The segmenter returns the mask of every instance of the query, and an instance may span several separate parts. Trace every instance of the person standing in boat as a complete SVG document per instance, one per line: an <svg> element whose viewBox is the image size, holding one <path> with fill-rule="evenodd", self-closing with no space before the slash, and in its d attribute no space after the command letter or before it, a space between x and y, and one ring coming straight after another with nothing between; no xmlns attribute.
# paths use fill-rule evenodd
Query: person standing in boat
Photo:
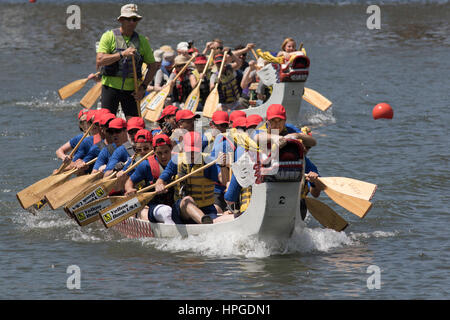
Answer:
<svg viewBox="0 0 450 320"><path fill-rule="evenodd" d="M219 181L219 171L216 165L212 165L181 183L176 187L175 194L175 203L171 218L177 223L194 223L211 224L217 216L217 211L214 205L214 183ZM173 177L178 179L203 166L208 161L205 154L202 154L202 137L200 133L195 131L187 132L183 137L183 152L179 153L170 160L165 169L156 182L155 189L158 193L162 193L166 192L165 185L171 182ZM218 162L221 167L225 167L226 159L225 154L220 154Z"/></svg>
<svg viewBox="0 0 450 320"><path fill-rule="evenodd" d="M135 31L137 24L142 18L138 13L137 5L133 4L122 5L120 16L117 19L121 25L120 28L115 29L105 32L101 37L97 51L96 65L102 69L102 84L101 103L104 108L108 108L115 115L120 101L123 112L127 118L139 115L136 101L140 101L144 96L147 86L152 80L158 68L158 63L155 62L153 51L148 41L145 36L139 34ZM145 62L148 68L145 78L139 87L137 93L134 93L135 87L134 82L132 62L132 56L134 56L137 75L138 80L142 78L142 63Z"/></svg>
<svg viewBox="0 0 450 320"><path fill-rule="evenodd" d="M125 184L125 195L128 196L134 195L140 188L155 183L168 164L171 159L172 143L169 137L164 134L159 134L154 136L152 141L155 152L153 156L149 157L147 161L142 162L129 177ZM174 204L174 188L172 187L168 192L159 194L151 200L137 216L139 219L146 220L153 222L159 222L169 224L176 224L172 219L172 207Z"/></svg>

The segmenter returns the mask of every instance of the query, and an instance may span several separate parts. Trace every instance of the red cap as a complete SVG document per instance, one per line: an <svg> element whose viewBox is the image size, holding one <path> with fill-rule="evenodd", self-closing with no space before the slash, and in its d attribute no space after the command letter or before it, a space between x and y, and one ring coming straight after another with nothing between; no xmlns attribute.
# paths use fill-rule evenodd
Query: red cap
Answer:
<svg viewBox="0 0 450 320"><path fill-rule="evenodd" d="M236 119L242 117L246 118L246 113L244 111L240 110L236 110L231 113L229 118L232 122Z"/></svg>
<svg viewBox="0 0 450 320"><path fill-rule="evenodd" d="M256 114L251 114L253 115L249 115L246 119L246 126L247 128L254 125L257 125L263 121L263 118L260 116Z"/></svg>
<svg viewBox="0 0 450 320"><path fill-rule="evenodd" d="M214 59L214 63L221 63L223 60L223 54L218 54L216 55L215 55Z"/></svg>
<svg viewBox="0 0 450 320"><path fill-rule="evenodd" d="M93 119L96 115L96 110L89 110L86 115L86 121L88 121L88 122L92 120L93 120Z"/></svg>
<svg viewBox="0 0 450 320"><path fill-rule="evenodd" d="M229 116L227 112L218 110L219 111L215 111L212 116L212 121L216 124L230 123L229 122Z"/></svg>
<svg viewBox="0 0 450 320"><path fill-rule="evenodd" d="M286 111L284 107L280 104L272 104L268 107L267 112L267 120L270 120L274 118L280 118L284 120L286 120Z"/></svg>
<svg viewBox="0 0 450 320"><path fill-rule="evenodd" d="M153 137L153 147L155 148L158 146L168 145L171 146L172 144L170 138L165 134L158 134Z"/></svg>
<svg viewBox="0 0 450 320"><path fill-rule="evenodd" d="M140 117L133 117L127 120L127 131L134 129L143 129L145 128L145 124L144 120Z"/></svg>
<svg viewBox="0 0 450 320"><path fill-rule="evenodd" d="M134 138L134 140L136 143L140 142L138 143L152 142L153 139L152 135L150 131L145 129L140 129L136 134Z"/></svg>
<svg viewBox="0 0 450 320"><path fill-rule="evenodd" d="M185 120L194 118L198 118L201 116L197 114L194 114L191 110L185 109L182 110L179 110L176 114L176 122L177 122L181 120Z"/></svg>
<svg viewBox="0 0 450 320"><path fill-rule="evenodd" d="M115 118L109 122L108 127L110 129L123 129L127 127L127 123L124 119L120 118Z"/></svg>
<svg viewBox="0 0 450 320"><path fill-rule="evenodd" d="M100 116L99 123L101 126L105 126L109 120L115 119L117 117L111 113L106 113L101 115Z"/></svg>
<svg viewBox="0 0 450 320"><path fill-rule="evenodd" d="M202 148L202 138L200 133L195 131L193 131L186 133L183 137L184 152L201 152Z"/></svg>
<svg viewBox="0 0 450 320"><path fill-rule="evenodd" d="M162 112L161 115L157 121L158 122L165 118L166 116L171 115L175 115L178 110L179 109L175 106L173 105L169 105L165 107Z"/></svg>
<svg viewBox="0 0 450 320"><path fill-rule="evenodd" d="M112 112L108 109L106 108L102 108L95 111L99 114L103 114L110 113Z"/></svg>
<svg viewBox="0 0 450 320"><path fill-rule="evenodd" d="M238 127L242 127L246 128L246 118L242 117L241 117L239 118L238 118L234 120L232 125L234 129L235 128Z"/></svg>
<svg viewBox="0 0 450 320"><path fill-rule="evenodd" d="M205 65L206 65L207 61L207 58L205 56L201 55L199 56L197 56L194 61L194 64Z"/></svg>
<svg viewBox="0 0 450 320"><path fill-rule="evenodd" d="M86 116L84 119L80 119L84 116L87 115L87 114L89 110L90 109L82 109L78 114L78 119L83 121L86 120Z"/></svg>

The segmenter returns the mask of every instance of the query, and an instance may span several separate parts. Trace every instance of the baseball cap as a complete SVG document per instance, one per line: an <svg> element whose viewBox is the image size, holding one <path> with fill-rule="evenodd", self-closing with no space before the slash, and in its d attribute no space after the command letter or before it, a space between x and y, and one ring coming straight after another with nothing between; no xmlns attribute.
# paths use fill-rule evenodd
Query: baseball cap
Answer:
<svg viewBox="0 0 450 320"><path fill-rule="evenodd" d="M229 121L229 117L227 112L226 111L222 111L218 110L219 111L215 111L212 116L212 121L216 124L220 124L227 123L228 125Z"/></svg>
<svg viewBox="0 0 450 320"><path fill-rule="evenodd" d="M134 129L143 129L145 128L145 124L144 120L140 117L131 117L127 122L127 131Z"/></svg>
<svg viewBox="0 0 450 320"><path fill-rule="evenodd" d="M235 119L232 124L233 128L241 127L246 128L246 118L242 117Z"/></svg>
<svg viewBox="0 0 450 320"><path fill-rule="evenodd" d="M78 114L78 120L83 121L87 120L86 119L86 116L89 110L90 109L82 109Z"/></svg>
<svg viewBox="0 0 450 320"><path fill-rule="evenodd" d="M206 65L207 61L207 58L205 57L206 56L200 55L196 57L194 61L194 64L205 65Z"/></svg>
<svg viewBox="0 0 450 320"><path fill-rule="evenodd" d="M186 133L183 137L183 147L185 152L201 152L202 148L202 139L201 134L195 131L193 131Z"/></svg>
<svg viewBox="0 0 450 320"><path fill-rule="evenodd" d="M185 109L182 110L179 110L176 114L176 122L180 121L181 120L186 120L194 118L198 118L201 116L197 114L194 114L191 110Z"/></svg>
<svg viewBox="0 0 450 320"><path fill-rule="evenodd" d="M172 143L171 142L170 138L165 134L158 134L153 137L153 147L155 148L158 146L169 145L170 147Z"/></svg>
<svg viewBox="0 0 450 320"><path fill-rule="evenodd" d="M134 140L136 143L140 142L138 143L152 142L153 138L151 132L148 130L144 129L140 129L135 135Z"/></svg>
<svg viewBox="0 0 450 320"><path fill-rule="evenodd" d="M86 121L88 121L88 122L92 120L93 120L93 119L96 115L96 110L89 110L86 115Z"/></svg>
<svg viewBox="0 0 450 320"><path fill-rule="evenodd" d="M284 120L286 120L286 111L284 107L280 104L272 104L268 107L267 112L267 120L270 120L274 118L280 118Z"/></svg>
<svg viewBox="0 0 450 320"><path fill-rule="evenodd" d="M179 44L178 42L177 49L178 50L188 50L189 48L189 44L186 42L180 42Z"/></svg>
<svg viewBox="0 0 450 320"><path fill-rule="evenodd" d="M115 118L109 122L108 127L110 129L123 129L127 127L127 124L125 120L121 118Z"/></svg>
<svg viewBox="0 0 450 320"><path fill-rule="evenodd" d="M235 119L242 117L246 118L246 113L244 111L240 110L236 110L232 112L231 111L230 117L231 118L229 118L231 122L235 121Z"/></svg>
<svg viewBox="0 0 450 320"><path fill-rule="evenodd" d="M217 63L222 62L223 58L223 54L219 54L215 55L214 59L214 63Z"/></svg>
<svg viewBox="0 0 450 320"><path fill-rule="evenodd" d="M105 126L108 122L108 121L117 118L111 113L106 113L104 114L99 117L100 119L99 118L99 123L101 126Z"/></svg>
<svg viewBox="0 0 450 320"><path fill-rule="evenodd" d="M161 115L157 121L158 122L164 119L166 116L171 115L175 115L178 110L179 109L175 106L173 105L169 105L165 107L162 112Z"/></svg>
<svg viewBox="0 0 450 320"><path fill-rule="evenodd" d="M260 116L256 114L251 114L253 115L249 115L246 119L246 127L249 128L250 126L257 125L263 121L263 118Z"/></svg>

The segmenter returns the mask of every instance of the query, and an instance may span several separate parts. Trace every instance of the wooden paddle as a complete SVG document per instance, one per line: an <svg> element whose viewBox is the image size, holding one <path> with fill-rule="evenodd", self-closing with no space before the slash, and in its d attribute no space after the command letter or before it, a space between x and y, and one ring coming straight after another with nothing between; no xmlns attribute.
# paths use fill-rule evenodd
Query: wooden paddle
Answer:
<svg viewBox="0 0 450 320"><path fill-rule="evenodd" d="M102 91L102 85L101 81L99 81L86 93L80 101L80 104L85 108L89 109L93 106L100 96Z"/></svg>
<svg viewBox="0 0 450 320"><path fill-rule="evenodd" d="M143 118L145 118L146 115L148 110L146 107L155 96L157 93L157 91L153 91L151 92L141 100L140 105L141 113Z"/></svg>
<svg viewBox="0 0 450 320"><path fill-rule="evenodd" d="M322 111L326 111L332 104L332 102L330 101L318 92L312 89L304 87L304 92L302 97L304 100Z"/></svg>
<svg viewBox="0 0 450 320"><path fill-rule="evenodd" d="M75 169L70 170L66 172L60 173L68 164L63 162L58 170L54 173L49 176L38 181L26 188L17 193L16 196L19 202L24 209L28 209L29 208L43 199L44 199L44 194L63 183L70 177L70 175L76 171ZM81 143L85 138L94 125L92 124L69 155L71 157L75 154Z"/></svg>
<svg viewBox="0 0 450 320"><path fill-rule="evenodd" d="M323 186L324 190L328 197L341 206L361 218L363 218L372 207L372 203L367 200L356 197L342 193L334 189L327 184L325 180L322 180L322 178L318 178L318 180Z"/></svg>
<svg viewBox="0 0 450 320"><path fill-rule="evenodd" d="M184 109L186 109L190 110L194 113L196 112L200 99L200 87L207 71L210 63L212 61L214 53L214 49L212 49L210 54L208 58L207 62L201 75L197 85L196 86L189 95L186 100L184 105Z"/></svg>
<svg viewBox="0 0 450 320"><path fill-rule="evenodd" d="M65 211L70 214L79 208L86 209L89 204L94 201L106 197L113 190L119 178L115 177L118 172L114 172L113 174L109 176L102 179L98 182L84 189L74 197L71 198L64 207ZM127 168L124 172L125 175L135 168L155 152L152 150L135 163ZM85 216L85 219L94 218L86 223L82 224L83 220L77 221L80 225L84 225L94 221L98 219L98 215L94 216L92 214Z"/></svg>
<svg viewBox="0 0 450 320"><path fill-rule="evenodd" d="M372 199L377 189L377 185L370 183L350 178L344 177L320 177L321 181L336 191L358 198L363 199L368 201Z"/></svg>
<svg viewBox="0 0 450 320"><path fill-rule="evenodd" d="M218 86L220 82L220 80L225 63L228 52L225 52L223 58L219 71L217 79L217 83L216 83L214 88L210 93L207 98L203 109L203 116L205 117L212 118L213 113L217 110L217 107L219 103L219 97Z"/></svg>
<svg viewBox="0 0 450 320"><path fill-rule="evenodd" d="M89 80L89 78L84 78L86 79L82 79L76 80L59 89L58 93L61 99L63 100L71 96L83 88ZM98 76L101 72L98 72L94 75Z"/></svg>
<svg viewBox="0 0 450 320"><path fill-rule="evenodd" d="M169 81L160 92L155 95L146 107L148 112L145 115L145 119L149 121L156 122L160 115L165 103L165 101L173 86L176 81L184 72L188 68L190 64L197 55L195 52L182 69L177 74L174 79L170 80Z"/></svg>
<svg viewBox="0 0 450 320"><path fill-rule="evenodd" d="M332 209L330 207L318 200L310 197L306 197L306 201L307 209L316 220L322 225L327 228L329 228L339 232L345 229L348 225L348 223Z"/></svg>
<svg viewBox="0 0 450 320"><path fill-rule="evenodd" d="M135 196L129 197L117 202L111 206L102 210L100 213L100 216L106 228L109 228L119 223L138 212L150 201L157 195L157 192L143 192ZM176 180L166 185L164 189L168 189L173 186L183 181L193 175L215 164L219 159L219 158L195 170L179 179Z"/></svg>
<svg viewBox="0 0 450 320"><path fill-rule="evenodd" d="M135 58L133 54L132 59L133 74L134 82L134 91L136 95L137 95L139 88L136 69ZM140 105L140 101L137 101L136 99L137 109L139 117L142 117Z"/></svg>

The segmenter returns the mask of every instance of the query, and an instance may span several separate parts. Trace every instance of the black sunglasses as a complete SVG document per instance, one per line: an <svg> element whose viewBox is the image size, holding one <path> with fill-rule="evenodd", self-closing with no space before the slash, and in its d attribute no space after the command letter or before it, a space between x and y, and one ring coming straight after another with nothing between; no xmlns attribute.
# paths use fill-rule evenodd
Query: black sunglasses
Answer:
<svg viewBox="0 0 450 320"><path fill-rule="evenodd" d="M219 46L215 49L222 50L225 48L223 46Z"/></svg>
<svg viewBox="0 0 450 320"><path fill-rule="evenodd" d="M118 134L122 132L122 129L118 129L110 128L112 129L108 128L106 131L107 133L112 134Z"/></svg>
<svg viewBox="0 0 450 320"><path fill-rule="evenodd" d="M135 17L128 17L130 18L125 17L122 19L129 21L131 21L136 22L140 20L139 18Z"/></svg>

